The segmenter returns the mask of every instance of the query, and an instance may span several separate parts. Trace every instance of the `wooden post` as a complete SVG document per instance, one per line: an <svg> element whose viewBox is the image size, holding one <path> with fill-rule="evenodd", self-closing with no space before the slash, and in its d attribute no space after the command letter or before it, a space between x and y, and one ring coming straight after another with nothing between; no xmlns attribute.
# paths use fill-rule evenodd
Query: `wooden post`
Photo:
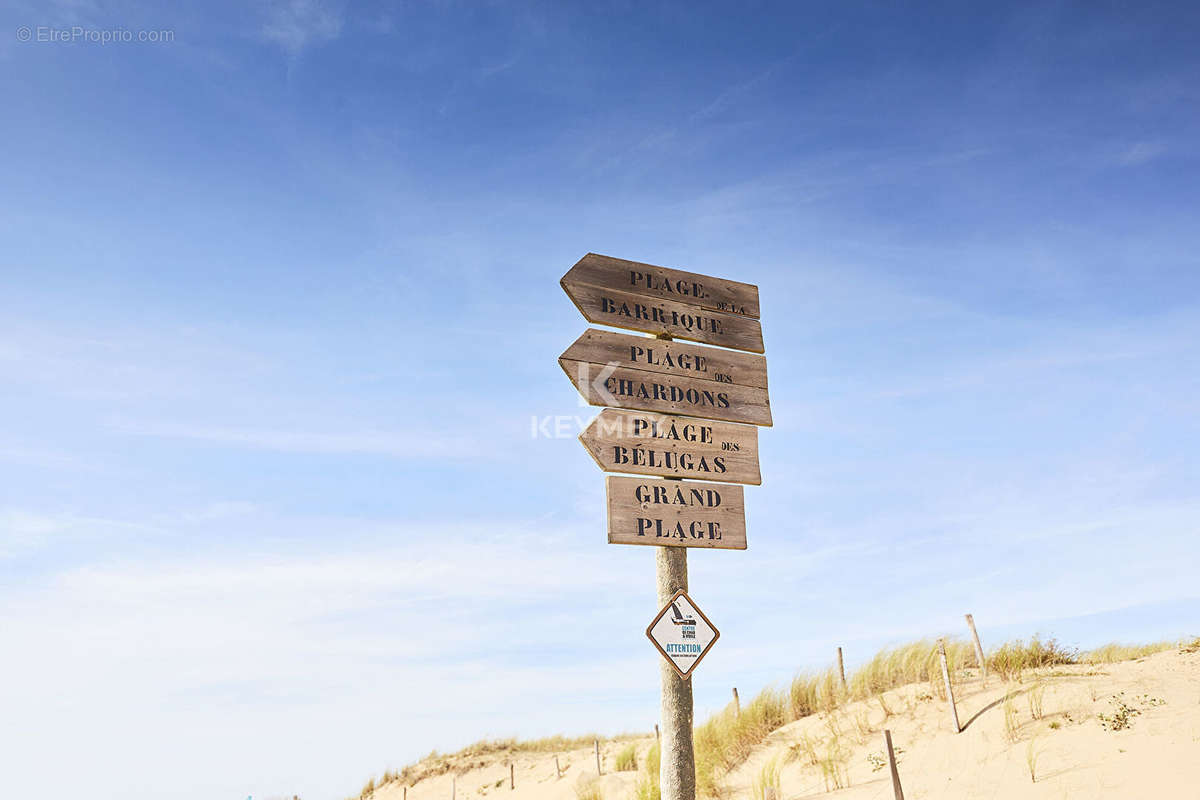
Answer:
<svg viewBox="0 0 1200 800"><path fill-rule="evenodd" d="M598 775L602 775L601 760L598 739L594 741L595 752L596 766Z"/></svg>
<svg viewBox="0 0 1200 800"><path fill-rule="evenodd" d="M451 800L456 800L456 776L452 776L452 796Z"/></svg>
<svg viewBox="0 0 1200 800"><path fill-rule="evenodd" d="M964 615L972 637L977 661L981 670L981 675L985 683L988 677L986 661L984 654L972 614L969 613Z"/></svg>
<svg viewBox="0 0 1200 800"><path fill-rule="evenodd" d="M847 685L844 664L842 647L837 647L837 664L841 690L844 694L847 690Z"/></svg>
<svg viewBox="0 0 1200 800"><path fill-rule="evenodd" d="M403 796L402 800L407 800L407 786L406 784L403 788Z"/></svg>
<svg viewBox="0 0 1200 800"><path fill-rule="evenodd" d="M961 731L953 694L946 654L944 640L938 639L938 645L939 657L951 714L953 728L956 734Z"/></svg>
<svg viewBox="0 0 1200 800"><path fill-rule="evenodd" d="M732 692L733 696L733 700L735 715L735 719L740 719L740 701L737 688L733 686Z"/></svg>
<svg viewBox="0 0 1200 800"><path fill-rule="evenodd" d="M660 677L662 690L661 717L663 724L661 748L660 777L661 800L695 800L695 763L693 733L693 693L690 681L680 677L672 665L665 659L660 659ZM687 547L658 546L656 550L658 608L665 606L678 590L687 590Z"/></svg>
<svg viewBox="0 0 1200 800"><path fill-rule="evenodd" d="M777 800L777 796L776 791L774 786L765 786L763 789L763 796L764 800Z"/></svg>
<svg viewBox="0 0 1200 800"><path fill-rule="evenodd" d="M656 743L661 744L661 738L659 725L656 723L654 727L655 731Z"/></svg>
<svg viewBox="0 0 1200 800"><path fill-rule="evenodd" d="M673 665L660 659L661 709L660 716L664 726L660 750L660 800L696 800L696 776L693 732L694 716L693 688L690 680L679 677ZM656 580L658 608L664 607L678 591L688 591L687 547L658 546L656 550ZM655 338L661 340L671 340L671 335L657 334Z"/></svg>
<svg viewBox="0 0 1200 800"><path fill-rule="evenodd" d="M512 762L510 762L510 790L515 790L515 785L514 766Z"/></svg>
<svg viewBox="0 0 1200 800"><path fill-rule="evenodd" d="M886 752L889 764L894 792L894 800L904 800L904 796L899 777L892 741L890 730L885 729L884 732Z"/></svg>

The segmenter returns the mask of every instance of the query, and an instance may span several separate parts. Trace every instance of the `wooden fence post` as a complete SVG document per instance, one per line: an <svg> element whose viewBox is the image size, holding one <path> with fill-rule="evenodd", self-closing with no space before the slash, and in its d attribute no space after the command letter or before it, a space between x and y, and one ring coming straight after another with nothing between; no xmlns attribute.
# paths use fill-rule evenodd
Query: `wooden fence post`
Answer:
<svg viewBox="0 0 1200 800"><path fill-rule="evenodd" d="M735 715L735 719L740 719L740 701L737 688L733 687L732 691Z"/></svg>
<svg viewBox="0 0 1200 800"><path fill-rule="evenodd" d="M976 658L981 670L981 675L986 685L988 674L985 655L984 654L972 614L969 613L964 616L972 636Z"/></svg>
<svg viewBox="0 0 1200 800"><path fill-rule="evenodd" d="M938 639L938 645L939 657L952 719L953 728L956 734L961 731L954 698L948 666L944 640Z"/></svg>
<svg viewBox="0 0 1200 800"><path fill-rule="evenodd" d="M555 756L556 774L557 778L561 780L561 768L559 762L559 758L557 754Z"/></svg>
<svg viewBox="0 0 1200 800"><path fill-rule="evenodd" d="M456 776L452 776L452 796L451 800L456 800Z"/></svg>
<svg viewBox="0 0 1200 800"><path fill-rule="evenodd" d="M597 771L598 775L602 775L600 751L599 746L598 740L595 740L594 746L595 750L595 755Z"/></svg>
<svg viewBox="0 0 1200 800"><path fill-rule="evenodd" d="M777 794L774 786L765 786L763 789L763 800L777 800Z"/></svg>
<svg viewBox="0 0 1200 800"><path fill-rule="evenodd" d="M890 730L884 729L886 752L889 764L894 792L894 800L904 800L903 791L901 785L891 737Z"/></svg>
<svg viewBox="0 0 1200 800"><path fill-rule="evenodd" d="M656 743L661 743L661 737L658 723L654 725L655 731Z"/></svg>
<svg viewBox="0 0 1200 800"><path fill-rule="evenodd" d="M510 762L510 790L515 790L515 774L514 766L512 762Z"/></svg>
<svg viewBox="0 0 1200 800"><path fill-rule="evenodd" d="M839 646L837 649L837 664L840 681L840 686L843 693L847 692L847 686L843 656L843 649Z"/></svg>

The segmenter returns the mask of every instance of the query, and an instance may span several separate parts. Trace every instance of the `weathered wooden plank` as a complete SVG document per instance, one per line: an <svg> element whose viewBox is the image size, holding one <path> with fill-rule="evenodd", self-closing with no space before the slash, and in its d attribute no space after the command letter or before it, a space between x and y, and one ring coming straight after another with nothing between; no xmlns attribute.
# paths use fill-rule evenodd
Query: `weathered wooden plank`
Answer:
<svg viewBox="0 0 1200 800"><path fill-rule="evenodd" d="M561 283L565 291L589 322L759 353L765 352L759 320L748 317L704 309L698 306L670 300L660 300L624 291L570 281L565 276Z"/></svg>
<svg viewBox="0 0 1200 800"><path fill-rule="evenodd" d="M706 310L719 311L754 318L760 318L758 287L751 284L592 253L588 253L563 276L562 281L630 292L658 300L670 300L694 305Z"/></svg>
<svg viewBox="0 0 1200 800"><path fill-rule="evenodd" d="M758 453L758 431L754 426L608 408L603 410L580 435L580 441L604 471L670 477L686 478L758 485L761 481Z"/></svg>
<svg viewBox="0 0 1200 800"><path fill-rule="evenodd" d="M988 673L986 659L972 614L968 613L965 617L967 623L972 637L976 659L981 671L981 676L986 687Z"/></svg>
<svg viewBox="0 0 1200 800"><path fill-rule="evenodd" d="M606 480L608 513L608 543L642 545L675 546L720 549L746 549L746 528L744 510L744 495L742 486L688 481L608 476Z"/></svg>
<svg viewBox="0 0 1200 800"><path fill-rule="evenodd" d="M589 404L658 412L767 426L773 424L767 391L762 389L691 378L674 377L646 371L613 366L609 364L571 361L560 358L560 365Z"/></svg>
<svg viewBox="0 0 1200 800"><path fill-rule="evenodd" d="M589 328L559 357L564 359L622 366L670 375L689 377L766 389L768 385L766 357L759 355L611 331Z"/></svg>
<svg viewBox="0 0 1200 800"><path fill-rule="evenodd" d="M961 733L961 727L954 698L952 684L949 672L944 639L938 639L938 650L941 669L950 710L952 724L956 734Z"/></svg>
<svg viewBox="0 0 1200 800"><path fill-rule="evenodd" d="M894 794L894 800L905 800L898 772L897 764L890 731L884 729L885 748L889 764Z"/></svg>

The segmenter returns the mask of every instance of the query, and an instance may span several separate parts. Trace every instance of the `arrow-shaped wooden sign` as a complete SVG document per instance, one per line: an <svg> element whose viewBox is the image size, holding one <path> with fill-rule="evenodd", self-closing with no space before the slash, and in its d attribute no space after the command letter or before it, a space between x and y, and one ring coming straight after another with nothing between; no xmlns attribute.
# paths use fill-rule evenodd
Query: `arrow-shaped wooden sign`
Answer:
<svg viewBox="0 0 1200 800"><path fill-rule="evenodd" d="M673 546L719 549L747 549L743 487L736 485L613 476L606 478L608 509L608 542L619 544Z"/></svg>
<svg viewBox="0 0 1200 800"><path fill-rule="evenodd" d="M764 357L593 329L589 329L559 357L559 363L589 404L667 413L768 426L772 424Z"/></svg>
<svg viewBox="0 0 1200 800"><path fill-rule="evenodd" d="M564 275L559 283L587 320L591 322L759 353L764 351L759 314L758 288L753 285L589 253Z"/></svg>
<svg viewBox="0 0 1200 800"><path fill-rule="evenodd" d="M581 442L605 472L612 472L685 478L757 485L761 483L758 455L758 431L754 426L616 409L604 409L580 435Z"/></svg>

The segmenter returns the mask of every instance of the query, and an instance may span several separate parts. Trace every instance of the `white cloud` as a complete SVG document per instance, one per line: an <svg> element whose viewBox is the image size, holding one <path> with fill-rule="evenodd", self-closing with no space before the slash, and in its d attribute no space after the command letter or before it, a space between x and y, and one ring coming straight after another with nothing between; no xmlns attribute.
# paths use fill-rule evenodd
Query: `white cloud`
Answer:
<svg viewBox="0 0 1200 800"><path fill-rule="evenodd" d="M10 545L39 539L64 529L70 524L65 518L14 510L0 511L0 541Z"/></svg>
<svg viewBox="0 0 1200 800"><path fill-rule="evenodd" d="M311 45L323 43L338 38L343 26L342 14L319 0L283 0L272 3L268 11L268 18L262 29L262 37L281 46L285 51L294 56Z"/></svg>
<svg viewBox="0 0 1200 800"><path fill-rule="evenodd" d="M71 513L48 513L9 508L0 510L0 558L10 557L31 551L57 540L89 538L93 540L131 532L145 532L155 530L152 526L104 518L82 516Z"/></svg>
<svg viewBox="0 0 1200 800"><path fill-rule="evenodd" d="M116 420L109 425L112 430L124 434L152 437L193 440L260 450L293 453L383 455L401 458L425 458L433 456L446 459L461 457L477 457L481 454L478 440L472 437L437 434L426 430L403 431L364 431L330 432L217 427L182 423L165 423Z"/></svg>
<svg viewBox="0 0 1200 800"><path fill-rule="evenodd" d="M1137 141L1127 148L1116 158L1119 164L1125 166L1136 166L1159 158L1167 152L1167 148L1164 143L1156 141Z"/></svg>
<svg viewBox="0 0 1200 800"><path fill-rule="evenodd" d="M623 646L591 648L586 663L579 662L579 642L599 642L597 628L628 577L615 569L581 570L577 547L542 547L528 532L538 525L522 523L503 527L451 525L393 526L394 545L323 550L320 554L178 556L94 564L4 589L0 612L9 657L0 668L0 698L10 722L0 734L0 746L22 764L5 775L15 797L33 793L55 763L72 763L70 774L56 777L56 792L102 798L153 796L199 752L222 768L189 784L183 795L343 797L364 775L476 735L550 732L578 727L629 728L629 701L618 701L576 723L561 704L627 692L632 669L654 675L652 653ZM653 681L646 681L646 701L635 700L632 718L643 729L653 723ZM53 520L10 514L23 531L53 531ZM122 747L96 749L93 738L101 734ZM57 729L54 749L33 745ZM134 771L153 782L139 786L128 783ZM134 770L143 759L154 768Z"/></svg>

